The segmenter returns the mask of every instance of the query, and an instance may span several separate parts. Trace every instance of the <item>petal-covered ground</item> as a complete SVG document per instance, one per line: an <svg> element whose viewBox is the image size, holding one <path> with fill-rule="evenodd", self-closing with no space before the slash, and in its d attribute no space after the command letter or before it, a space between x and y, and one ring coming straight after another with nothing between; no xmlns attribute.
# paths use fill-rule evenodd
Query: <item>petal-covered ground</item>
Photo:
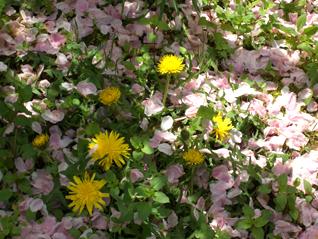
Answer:
<svg viewBox="0 0 318 239"><path fill-rule="evenodd" d="M18 1L0 0L0 144L0 238L29 239L177 238L220 239L238 238L273 239L318 239L318 55L318 1L288 0L264 1L196 1L172 1L42 0L24 0Z"/></svg>

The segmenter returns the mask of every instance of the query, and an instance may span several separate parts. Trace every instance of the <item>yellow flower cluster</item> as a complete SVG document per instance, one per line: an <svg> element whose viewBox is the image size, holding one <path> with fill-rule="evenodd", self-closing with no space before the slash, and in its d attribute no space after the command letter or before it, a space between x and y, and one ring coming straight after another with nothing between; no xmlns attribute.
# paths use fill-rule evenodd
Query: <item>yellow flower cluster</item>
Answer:
<svg viewBox="0 0 318 239"><path fill-rule="evenodd" d="M74 212L81 213L86 206L88 212L91 216L94 208L102 210L106 203L103 199L109 197L109 193L104 193L100 191L107 182L104 180L95 180L95 173L91 178L86 171L83 179L76 176L73 177L73 181L66 187L71 191L65 198L72 201L69 206ZM125 163L124 158L129 158L129 145L124 143L124 138L119 136L119 134L113 131L109 133L107 132L97 134L91 141L88 146L91 152L92 160L97 162L107 170L112 166L113 162L120 168ZM99 101L103 104L108 106L117 103L121 95L121 90L117 87L108 87L99 92ZM39 147L43 145L47 142L47 137L40 135L35 138L33 144L34 146Z"/></svg>
<svg viewBox="0 0 318 239"><path fill-rule="evenodd" d="M106 181L104 180L94 180L95 174L91 177L85 172L84 179L80 179L79 177L74 176L74 182L69 183L68 189L72 192L65 198L73 201L69 205L69 207L73 208L73 211L81 213L86 206L86 208L91 216L94 208L101 210L105 206L105 202L103 198L109 197L109 194L100 192L100 189L105 185ZM99 133L93 138L88 146L91 152L91 156L93 161L98 161L101 166L107 171L114 163L119 167L125 164L124 158L129 158L129 145L124 142L124 138L117 133L113 131L109 132L107 131L104 133Z"/></svg>
<svg viewBox="0 0 318 239"><path fill-rule="evenodd" d="M221 112L219 112L216 116L212 118L212 120L215 124L213 132L215 134L215 138L218 140L223 141L228 138L229 134L229 132L233 127L231 120L228 118L223 118ZM183 154L183 159L190 165L196 165L200 164L204 162L204 157L202 153L196 149L190 149Z"/></svg>

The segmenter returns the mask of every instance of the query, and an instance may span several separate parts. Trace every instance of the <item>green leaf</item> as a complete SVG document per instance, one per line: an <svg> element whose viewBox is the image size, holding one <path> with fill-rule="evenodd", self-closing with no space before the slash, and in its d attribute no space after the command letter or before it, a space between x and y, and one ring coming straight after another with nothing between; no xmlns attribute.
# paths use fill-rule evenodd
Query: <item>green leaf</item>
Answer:
<svg viewBox="0 0 318 239"><path fill-rule="evenodd" d="M287 198L285 193L278 193L277 197L273 199L275 200L274 201L276 205L276 209L279 211L283 211L285 209L287 202Z"/></svg>
<svg viewBox="0 0 318 239"><path fill-rule="evenodd" d="M22 192L27 194L31 194L32 190L32 188L29 181L25 178L23 179L18 183L18 187Z"/></svg>
<svg viewBox="0 0 318 239"><path fill-rule="evenodd" d="M304 102L306 106L310 103L312 102L312 96L307 97L309 98L304 99Z"/></svg>
<svg viewBox="0 0 318 239"><path fill-rule="evenodd" d="M11 235L14 236L20 236L21 234L21 228L13 226L13 228L11 230ZM14 222L11 224L12 225Z"/></svg>
<svg viewBox="0 0 318 239"><path fill-rule="evenodd" d="M144 142L144 147L141 149L143 153L150 155L154 153L154 149L150 146L149 142Z"/></svg>
<svg viewBox="0 0 318 239"><path fill-rule="evenodd" d="M243 229L245 230L251 228L253 224L253 221L250 219L243 219L237 222L239 223L236 224L236 228L239 229Z"/></svg>
<svg viewBox="0 0 318 239"><path fill-rule="evenodd" d="M313 36L318 30L318 26L316 25L315 25L305 28L303 32L305 32L303 33L309 37Z"/></svg>
<svg viewBox="0 0 318 239"><path fill-rule="evenodd" d="M318 83L318 64L316 63L309 63L305 65L306 72L310 78L312 85L316 83ZM1 102L0 104L1 106Z"/></svg>
<svg viewBox="0 0 318 239"><path fill-rule="evenodd" d="M154 43L156 41L157 37L157 35L151 32L149 34L148 32L147 38L149 42Z"/></svg>
<svg viewBox="0 0 318 239"><path fill-rule="evenodd" d="M153 206L152 211L153 213L157 213L157 214L160 218L164 218L168 217L171 213L171 210L166 208L162 206L158 208L154 208Z"/></svg>
<svg viewBox="0 0 318 239"><path fill-rule="evenodd" d="M269 221L272 215L272 213L268 210L263 210L261 216L255 219L254 224L255 227L262 227L266 225Z"/></svg>
<svg viewBox="0 0 318 239"><path fill-rule="evenodd" d="M278 27L278 28L289 35L293 36L293 37L297 36L297 32L292 28L284 26L280 24L276 26Z"/></svg>
<svg viewBox="0 0 318 239"><path fill-rule="evenodd" d="M217 31L214 35L214 39L216 47L219 50L228 50L230 48L227 42L227 40L226 42L222 34L218 32Z"/></svg>
<svg viewBox="0 0 318 239"><path fill-rule="evenodd" d="M153 16L149 18L141 18L138 22L141 24L147 25L150 24L156 26L160 29L164 31L166 31L170 29L169 25L165 22L161 20L160 20L158 16Z"/></svg>
<svg viewBox="0 0 318 239"><path fill-rule="evenodd" d="M22 156L25 158L34 158L37 154L37 152L32 145L33 144L24 144L22 145L21 145L20 149L22 153Z"/></svg>
<svg viewBox="0 0 318 239"><path fill-rule="evenodd" d="M30 126L31 124L31 120L28 118L22 115L18 116L17 116L15 120L15 124L21 126Z"/></svg>
<svg viewBox="0 0 318 239"><path fill-rule="evenodd" d="M289 214L292 218L292 219L296 221L298 219L299 213L297 209L295 208L292 209L288 211L290 212L288 212Z"/></svg>
<svg viewBox="0 0 318 239"><path fill-rule="evenodd" d="M142 147L143 146L143 142L141 137L135 136L134 136L130 138L130 142L132 146L136 149L138 149Z"/></svg>
<svg viewBox="0 0 318 239"><path fill-rule="evenodd" d="M212 118L214 114L214 110L212 108L205 106L200 106L199 110L198 108L197 116L200 117L207 119L212 119Z"/></svg>
<svg viewBox="0 0 318 239"><path fill-rule="evenodd" d="M115 173L111 170L108 170L105 177L106 180L108 185L116 185L118 184L118 180Z"/></svg>
<svg viewBox="0 0 318 239"><path fill-rule="evenodd" d="M59 209L54 209L54 211L52 211L53 215L59 220L61 220L63 218L64 214L63 210Z"/></svg>
<svg viewBox="0 0 318 239"><path fill-rule="evenodd" d="M6 5L6 0L0 0L0 17L1 15L3 10Z"/></svg>
<svg viewBox="0 0 318 239"><path fill-rule="evenodd" d="M254 215L254 210L252 208L245 204L243 207L243 211L244 215L248 218L252 218Z"/></svg>
<svg viewBox="0 0 318 239"><path fill-rule="evenodd" d="M79 99L75 98L72 99L72 104L75 106L79 106L81 103Z"/></svg>
<svg viewBox="0 0 318 239"><path fill-rule="evenodd" d="M13 174L10 172L8 172L3 178L4 183L10 184L14 183L17 179L18 178L17 174ZM5 189L3 190L7 190L9 189Z"/></svg>
<svg viewBox="0 0 318 239"><path fill-rule="evenodd" d="M0 165L3 164L4 164L4 163L3 159L4 160L14 157L11 151L6 149L0 149L0 163L1 161Z"/></svg>
<svg viewBox="0 0 318 239"><path fill-rule="evenodd" d="M263 184L259 186L258 191L263 194L268 194L272 191L271 190L270 186L266 184Z"/></svg>
<svg viewBox="0 0 318 239"><path fill-rule="evenodd" d="M12 120L12 119L15 115L15 114L4 102L0 101L0 115L3 117L8 120Z"/></svg>
<svg viewBox="0 0 318 239"><path fill-rule="evenodd" d="M133 64L129 61L123 61L122 63L127 69L132 71L136 70L134 64Z"/></svg>
<svg viewBox="0 0 318 239"><path fill-rule="evenodd" d="M287 181L288 179L286 174L281 174L278 178L279 192L286 192L287 190Z"/></svg>
<svg viewBox="0 0 318 239"><path fill-rule="evenodd" d="M169 203L170 201L167 195L162 192L155 192L154 197L154 201L155 201L162 204Z"/></svg>
<svg viewBox="0 0 318 239"><path fill-rule="evenodd" d="M80 230L78 229L72 228L68 231L72 237L76 238L80 238L81 234L82 234Z"/></svg>
<svg viewBox="0 0 318 239"><path fill-rule="evenodd" d="M22 88L19 88L18 91L20 99L24 102L29 101L31 100L32 96L32 87L28 85L26 85Z"/></svg>
<svg viewBox="0 0 318 239"><path fill-rule="evenodd" d="M50 100L54 100L56 96L57 97L59 94L60 93L56 90L52 88L48 89L47 93L48 97Z"/></svg>
<svg viewBox="0 0 318 239"><path fill-rule="evenodd" d="M126 207L122 210L119 211L122 213L122 214L120 218L120 221L123 222L130 222L133 218L134 212L133 207L129 206L130 207Z"/></svg>
<svg viewBox="0 0 318 239"><path fill-rule="evenodd" d="M261 228L259 228L253 227L251 231L252 233L252 237L253 235L254 239L263 239L265 234L264 235L264 230Z"/></svg>
<svg viewBox="0 0 318 239"><path fill-rule="evenodd" d="M197 230L194 232L195 238L200 239L208 239L213 238L213 233L211 229L205 225L206 226L202 226L202 228Z"/></svg>
<svg viewBox="0 0 318 239"><path fill-rule="evenodd" d="M293 191L291 193L291 188L289 188L289 192L290 191L287 195L288 195L287 200L287 205L289 209L291 209L295 208L296 199L296 195L294 194L297 192Z"/></svg>
<svg viewBox="0 0 318 239"><path fill-rule="evenodd" d="M300 186L301 182L300 178L297 177L293 183L294 186L296 187Z"/></svg>
<svg viewBox="0 0 318 239"><path fill-rule="evenodd" d="M313 196L311 195L307 195L306 194L305 199L307 203L311 203L313 199Z"/></svg>
<svg viewBox="0 0 318 239"><path fill-rule="evenodd" d="M81 159L85 159L87 154L88 148L88 144L89 144L88 140L84 139L79 139L77 146L77 156ZM85 161L85 167L86 165L87 161L86 163Z"/></svg>
<svg viewBox="0 0 318 239"><path fill-rule="evenodd" d="M298 18L296 24L298 32L299 31L301 30L306 23L306 19L307 17L305 12L304 14L303 14L299 17Z"/></svg>
<svg viewBox="0 0 318 239"><path fill-rule="evenodd" d="M302 42L301 44L297 45L297 49L303 50L308 52L312 52L313 50L313 49L309 43L307 42Z"/></svg>
<svg viewBox="0 0 318 239"><path fill-rule="evenodd" d="M151 196L151 192L150 188L144 185L142 185L138 186L135 190L136 194L141 197L146 197L146 198L150 196Z"/></svg>
<svg viewBox="0 0 318 239"><path fill-rule="evenodd" d="M207 27L210 27L214 29L216 28L216 24L215 24L212 22L205 19L207 18L201 17L200 17L199 21L199 25Z"/></svg>
<svg viewBox="0 0 318 239"><path fill-rule="evenodd" d="M0 201L4 202L8 201L11 197L13 193L12 193L11 189L3 189L1 190L0 191Z"/></svg>
<svg viewBox="0 0 318 239"><path fill-rule="evenodd" d="M100 132L100 127L98 123L94 122L93 122L91 123L90 123L86 126L85 131L86 135L91 136L93 136Z"/></svg>
<svg viewBox="0 0 318 239"><path fill-rule="evenodd" d="M151 185L153 189L157 191L164 187L167 183L167 178L164 176L157 176L159 177L154 177L150 182Z"/></svg>
<svg viewBox="0 0 318 239"><path fill-rule="evenodd" d="M190 121L189 122L189 126L190 126L188 130L189 133L192 134L196 131L198 130L202 130L201 118L199 117L197 117L195 118Z"/></svg>
<svg viewBox="0 0 318 239"><path fill-rule="evenodd" d="M179 50L182 55L186 55L188 52L188 50L184 47L180 46L179 49Z"/></svg>
<svg viewBox="0 0 318 239"><path fill-rule="evenodd" d="M27 210L25 215L27 220L30 221L35 220L36 216L36 212L33 212L29 209Z"/></svg>
<svg viewBox="0 0 318 239"><path fill-rule="evenodd" d="M145 221L151 213L152 209L152 204L147 202L141 202L136 205L136 208L138 213L138 217L143 221Z"/></svg>
<svg viewBox="0 0 318 239"><path fill-rule="evenodd" d="M144 157L144 153L142 152L137 151L133 151L132 155L135 160L140 160Z"/></svg>
<svg viewBox="0 0 318 239"><path fill-rule="evenodd" d="M231 236L225 231L223 231L219 229L217 229L215 233L215 238L220 239L231 239Z"/></svg>
<svg viewBox="0 0 318 239"><path fill-rule="evenodd" d="M303 181L305 192L307 194L311 194L312 192L312 184L311 186L310 182L308 182L305 178Z"/></svg>

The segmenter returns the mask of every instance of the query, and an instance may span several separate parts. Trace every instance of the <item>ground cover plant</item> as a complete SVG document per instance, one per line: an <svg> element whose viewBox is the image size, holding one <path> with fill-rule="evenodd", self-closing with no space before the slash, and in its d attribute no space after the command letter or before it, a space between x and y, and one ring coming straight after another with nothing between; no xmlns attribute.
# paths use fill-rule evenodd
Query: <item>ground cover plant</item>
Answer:
<svg viewBox="0 0 318 239"><path fill-rule="evenodd" d="M132 1L92 0L0 0L0 143L0 238L27 239L43 239L166 238L209 239L250 238L261 239L318 238L318 116L318 1L288 0L264 1L170 0Z"/></svg>

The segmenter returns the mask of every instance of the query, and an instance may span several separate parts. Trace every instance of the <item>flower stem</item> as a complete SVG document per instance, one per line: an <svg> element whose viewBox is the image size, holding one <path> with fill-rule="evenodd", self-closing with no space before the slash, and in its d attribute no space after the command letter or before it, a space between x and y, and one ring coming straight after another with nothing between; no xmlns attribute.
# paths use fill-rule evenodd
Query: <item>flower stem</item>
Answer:
<svg viewBox="0 0 318 239"><path fill-rule="evenodd" d="M190 188L190 194L191 196L193 192L194 180L193 182L194 179L195 167L192 167L191 171L191 175Z"/></svg>
<svg viewBox="0 0 318 239"><path fill-rule="evenodd" d="M169 87L171 76L169 73L167 76L167 78L164 91L163 100L163 107L165 107L165 105L166 101L169 88Z"/></svg>

